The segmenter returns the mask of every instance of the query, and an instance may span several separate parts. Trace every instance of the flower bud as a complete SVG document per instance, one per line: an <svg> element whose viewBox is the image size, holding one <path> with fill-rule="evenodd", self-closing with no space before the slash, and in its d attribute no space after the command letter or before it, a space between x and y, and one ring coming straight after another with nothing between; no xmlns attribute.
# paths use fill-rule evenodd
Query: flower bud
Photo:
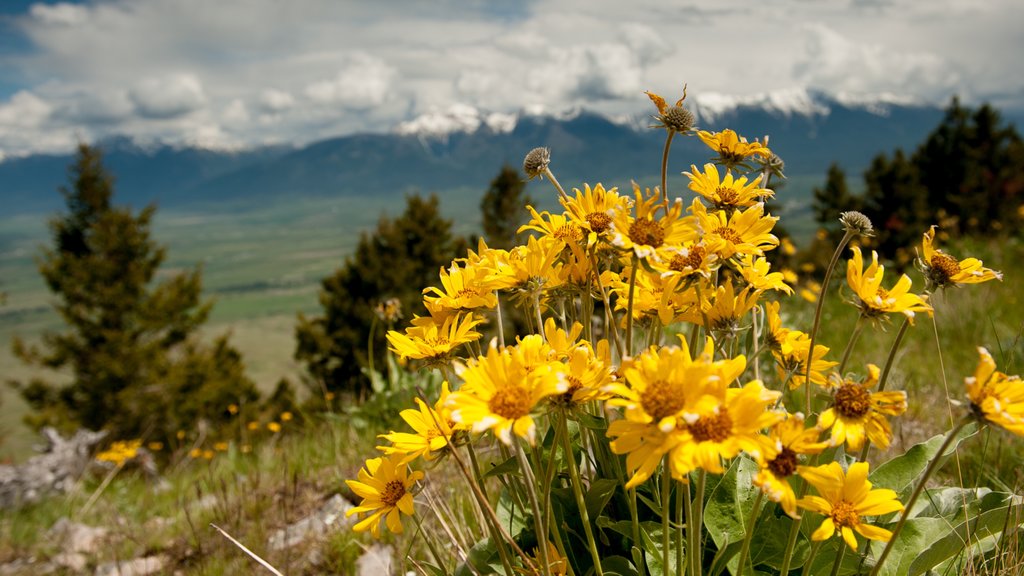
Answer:
<svg viewBox="0 0 1024 576"><path fill-rule="evenodd" d="M839 219L845 231L854 232L862 236L873 236L873 226L869 218L861 212L855 211L842 212Z"/></svg>
<svg viewBox="0 0 1024 576"><path fill-rule="evenodd" d="M524 160L523 167L524 171L529 179L540 177L545 173L550 162L550 151L544 147L538 147L531 150L526 156Z"/></svg>

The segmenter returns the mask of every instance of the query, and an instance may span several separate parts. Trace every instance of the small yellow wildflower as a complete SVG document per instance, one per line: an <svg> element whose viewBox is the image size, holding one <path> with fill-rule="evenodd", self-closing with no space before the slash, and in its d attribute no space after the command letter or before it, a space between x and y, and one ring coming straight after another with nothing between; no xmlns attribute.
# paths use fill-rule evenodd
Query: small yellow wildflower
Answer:
<svg viewBox="0 0 1024 576"><path fill-rule="evenodd" d="M828 446L829 442L819 442L820 431L817 427L806 428L803 415L799 413L790 415L773 426L770 435L770 446L758 456L759 472L753 477L753 483L757 486L773 501L779 503L787 514L794 518L798 517L796 495L788 479L796 472L799 463L798 456L804 454L818 454Z"/></svg>
<svg viewBox="0 0 1024 576"><path fill-rule="evenodd" d="M267 424L267 430L275 434L280 432L282 428L280 424L276 421L272 421Z"/></svg>
<svg viewBox="0 0 1024 576"><path fill-rule="evenodd" d="M862 462L853 463L845 473L838 462L832 462L826 465L814 467L800 466L797 471L805 480L816 488L821 496L806 496L798 501L799 507L824 515L825 519L811 537L813 541L821 541L832 537L838 530L850 549L857 550L855 531L868 539L888 542L893 534L888 530L867 524L863 519L867 516L878 516L902 510L903 506L897 499L896 493L889 489L872 489L872 483L868 480L869 464Z"/></svg>
<svg viewBox="0 0 1024 576"><path fill-rule="evenodd" d="M362 519L352 527L355 532L363 532L369 530L375 538L380 538L380 525L382 519L392 533L401 534L403 530L400 514L413 515L415 511L412 490L417 482L425 476L422 471L410 471L408 465L401 462L401 455L395 455L384 458L368 459L358 475L358 480L346 480L346 484L362 499L359 505L348 510L346 516L358 514Z"/></svg>
<svg viewBox="0 0 1024 576"><path fill-rule="evenodd" d="M752 156L770 157L772 153L767 147L756 140L752 143L748 143L746 138L738 136L736 132L730 129L726 129L721 132L713 133L706 131L700 131L696 134L711 150L718 154L717 162L729 167L742 165L746 159Z"/></svg>
<svg viewBox="0 0 1024 576"><path fill-rule="evenodd" d="M775 195L772 191L758 186L763 178L759 175L748 185L746 177L734 178L731 172L727 170L724 178L721 178L717 168L714 164L709 163L704 166L704 172L699 172L695 166L691 166L692 172L684 172L690 179L689 189L700 195L711 203L715 209L728 210L745 207L749 207Z"/></svg>
<svg viewBox="0 0 1024 576"><path fill-rule="evenodd" d="M980 359L974 375L965 379L967 391L973 413L980 419L993 423L1019 436L1024 436L1024 383L1019 376L1009 376L996 370L996 365L991 355L985 348L978 347Z"/></svg>
<svg viewBox="0 0 1024 576"><path fill-rule="evenodd" d="M846 443L851 450L858 450L863 446L865 437L881 449L887 448L891 442L892 432L886 415L895 416L904 413L907 407L906 393L902 391L871 392L868 390L878 384L879 368L872 364L867 364L868 375L863 383L840 379L836 374L833 380L841 380L835 388L832 406L820 415L817 424L823 430L831 429L831 440L836 445Z"/></svg>
<svg viewBox="0 0 1024 576"><path fill-rule="evenodd" d="M114 441L109 448L97 454L96 459L98 461L111 463L120 466L132 459L135 458L142 444L140 439L126 441Z"/></svg>
<svg viewBox="0 0 1024 576"><path fill-rule="evenodd" d="M878 265L878 254L872 250L872 263L864 270L860 247L853 246L853 256L848 263L847 276L848 285L857 296L856 304L865 318L878 318L889 313L902 313L912 322L916 312L932 313L932 308L922 296L910 293L911 280L905 273L890 290L881 287L885 266Z"/></svg>
<svg viewBox="0 0 1024 576"><path fill-rule="evenodd" d="M932 226L923 236L922 252L919 263L925 275L929 288L940 288L964 284L980 283L995 279L1002 280L1002 273L983 267L983 262L975 258L968 258L961 260L934 248L936 226Z"/></svg>
<svg viewBox="0 0 1024 576"><path fill-rule="evenodd" d="M456 313L439 320L433 316L415 317L406 329L404 334L393 330L388 332L386 337L390 345L390 350L402 358L422 359L428 363L444 363L448 361L455 350L464 344L478 340L482 335L474 329L483 322L483 318L470 313Z"/></svg>

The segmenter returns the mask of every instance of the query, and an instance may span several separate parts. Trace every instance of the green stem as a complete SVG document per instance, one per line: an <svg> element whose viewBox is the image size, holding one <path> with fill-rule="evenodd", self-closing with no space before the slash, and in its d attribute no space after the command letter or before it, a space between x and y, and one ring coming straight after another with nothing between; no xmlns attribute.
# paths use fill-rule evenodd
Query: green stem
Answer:
<svg viewBox="0 0 1024 576"><path fill-rule="evenodd" d="M561 411L558 418L559 426L561 430L561 438L569 470L572 488L583 526L594 568L594 573L598 576L603 576L603 569L601 563L601 556L596 543L590 522L589 515L582 490L582 484L573 452L565 412Z"/></svg>
<svg viewBox="0 0 1024 576"><path fill-rule="evenodd" d="M696 521L693 532L694 536L695 546L691 555L691 563L694 568L693 574L698 575L703 574L702 567L702 537L703 515L703 500L705 488L706 471L702 469L698 473L694 505L695 509L694 513L694 517Z"/></svg>
<svg viewBox="0 0 1024 576"><path fill-rule="evenodd" d="M419 533L423 534L423 539L427 546L437 566L443 569L446 564L442 559L430 537L427 534L422 525L422 521L417 514L412 514L413 518L417 526ZM511 566L506 564L505 569L508 574L512 575Z"/></svg>
<svg viewBox="0 0 1024 576"><path fill-rule="evenodd" d="M675 532L676 566L678 572L683 571L684 561L683 556L684 542L684 538L683 534L685 522L684 509L684 500L681 493L682 485L680 485L679 493L677 493L676 504L676 514L677 524Z"/></svg>
<svg viewBox="0 0 1024 576"><path fill-rule="evenodd" d="M625 357L621 342L618 336L618 328L615 321L615 315L610 303L610 299L601 279L599 264L595 253L591 252L590 256L595 276L605 309L605 320L607 331L611 336L612 343L618 353L619 358Z"/></svg>
<svg viewBox="0 0 1024 576"><path fill-rule="evenodd" d="M662 516L662 544L663 548L662 567L663 574L670 574L669 561L670 556L669 537L671 525L670 520L670 505L671 487L672 479L668 456L666 456L663 462L663 468L661 492Z"/></svg>
<svg viewBox="0 0 1024 576"><path fill-rule="evenodd" d="M819 550L822 545L822 541L818 541L813 543L810 551L802 569L801 574L804 576L808 576L810 573L811 565ZM841 545L845 547L845 543Z"/></svg>
<svg viewBox="0 0 1024 576"><path fill-rule="evenodd" d="M806 389L805 412L809 417L811 413L811 394L810 376L817 334L819 328L825 297L829 289L829 284L834 270L843 251L848 243L857 233L853 230L847 230L837 247L831 259L823 279L821 291L817 300L812 330L810 334L810 343L806 365L805 382Z"/></svg>
<svg viewBox="0 0 1024 576"><path fill-rule="evenodd" d="M561 200L566 201L570 200L568 196L552 172L549 167L544 167L544 174L552 183L559 193Z"/></svg>
<svg viewBox="0 0 1024 576"><path fill-rule="evenodd" d="M883 392L886 386L888 377L896 355L910 324L909 318L905 318L897 334L891 347L884 366L881 372L877 388L877 392ZM865 438L865 442L857 461L866 461L867 454L871 443L870 439ZM867 543L870 545L871 541Z"/></svg>
<svg viewBox="0 0 1024 576"><path fill-rule="evenodd" d="M790 566L791 565L796 542L799 534L803 516L801 515L800 517L794 520L790 532L787 542L787 545L783 555L783 559L779 574L785 576L789 574Z"/></svg>
<svg viewBox="0 0 1024 576"><path fill-rule="evenodd" d="M839 365L838 372L841 377L844 373L845 368L854 347L863 329L863 317L859 317L851 334Z"/></svg>
<svg viewBox="0 0 1024 576"><path fill-rule="evenodd" d="M879 557L870 575L875 576L883 565L907 519L917 499L922 492L930 476L938 466L943 456L955 438L958 432L970 421L970 417L965 417L950 430L943 443L934 456L927 467L906 504L898 522L886 546Z"/></svg>
<svg viewBox="0 0 1024 576"><path fill-rule="evenodd" d="M486 490L486 486L480 471L480 466L478 458L471 442L466 444L468 454L469 454L475 480L485 500L489 502L489 497ZM511 563L509 559L508 552L505 542L500 538L495 538L495 543L507 571L511 569Z"/></svg>
<svg viewBox="0 0 1024 576"><path fill-rule="evenodd" d="M524 479L534 518L534 525L538 542L539 558L544 576L550 576L550 562L547 547L547 536L544 524L544 517L541 516L540 505L536 492L535 479L520 440L517 438L515 442L515 451Z"/></svg>
<svg viewBox="0 0 1024 576"><path fill-rule="evenodd" d="M626 343L626 355L633 356L633 317L634 295L637 272L639 264L639 259L634 254L632 261L628 292L627 318L626 335L625 333Z"/></svg>
<svg viewBox="0 0 1024 576"><path fill-rule="evenodd" d="M537 324L537 331L546 341L546 336L544 332L544 322L542 316L540 304L540 292L538 291L533 294L533 301Z"/></svg>
<svg viewBox="0 0 1024 576"><path fill-rule="evenodd" d="M497 324L499 344L502 349L505 347L505 343L502 311L499 291L495 289L496 304Z"/></svg>
<svg viewBox="0 0 1024 576"><path fill-rule="evenodd" d="M689 484L685 483L682 485L685 491L684 508L686 519L687 543L687 548L686 552L687 558L687 568L685 572L693 576L703 576L698 572L694 571L694 564L693 559L696 555L697 545L697 533L699 530L694 515L693 502Z"/></svg>
<svg viewBox="0 0 1024 576"><path fill-rule="evenodd" d="M763 497L763 491L758 488L751 511L744 540L742 544L737 571L737 574L741 576L744 572L749 554L750 546L757 518L758 518ZM751 573L753 573L753 566L751 566Z"/></svg>
<svg viewBox="0 0 1024 576"><path fill-rule="evenodd" d="M674 135L674 130L668 130L663 153L661 168L661 189L664 196L664 202L663 207L667 215L669 208L669 204L667 184L667 168L670 148Z"/></svg>
<svg viewBox="0 0 1024 576"><path fill-rule="evenodd" d="M832 567L831 576L837 576L846 552L847 548L845 544L840 546L840 548L836 555L835 560Z"/></svg>

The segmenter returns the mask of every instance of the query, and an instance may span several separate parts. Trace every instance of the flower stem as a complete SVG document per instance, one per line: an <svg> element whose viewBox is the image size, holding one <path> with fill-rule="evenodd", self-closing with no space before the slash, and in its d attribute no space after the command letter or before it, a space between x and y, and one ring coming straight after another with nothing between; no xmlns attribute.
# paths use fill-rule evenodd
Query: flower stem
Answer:
<svg viewBox="0 0 1024 576"><path fill-rule="evenodd" d="M887 379L894 361L897 352L908 329L910 322L909 318L905 318L897 334L891 347L885 364L881 372L877 388L877 392L883 392L887 383ZM865 438L865 442L857 461L866 461L867 454L871 443L870 438ZM869 540L868 545L872 542Z"/></svg>
<svg viewBox="0 0 1024 576"><path fill-rule="evenodd" d="M906 504L896 526L893 530L889 540L878 559L870 575L875 576L883 565L907 519L917 499L922 492L930 476L938 466L944 454L956 437L959 431L971 420L968 416L960 420L950 431L923 474Z"/></svg>
<svg viewBox="0 0 1024 576"><path fill-rule="evenodd" d="M515 451L524 479L534 518L534 525L538 542L539 558L542 565L541 573L545 576L550 576L550 564L547 546L547 535L544 524L544 518L541 514L540 506L536 491L535 479L520 440L515 440Z"/></svg>
<svg viewBox="0 0 1024 576"><path fill-rule="evenodd" d="M628 296L627 315L626 319L627 323L625 338L626 338L625 351L630 358L633 354L633 318L634 296L637 272L639 264L639 259L634 254L632 261L628 292Z"/></svg>
<svg viewBox="0 0 1024 576"><path fill-rule="evenodd" d="M800 517L794 520L790 532L786 548L783 554L783 560L779 573L784 576L789 574L789 571L797 538L800 532L800 527L803 516L801 515Z"/></svg>
<svg viewBox="0 0 1024 576"><path fill-rule="evenodd" d="M566 193L552 172L549 167L544 167L544 174L552 183L559 193L561 200L566 201L569 199Z"/></svg>
<svg viewBox="0 0 1024 576"><path fill-rule="evenodd" d="M702 565L702 537L703 515L703 500L705 488L706 471L702 468L698 473L696 482L695 499L693 504L694 510L695 525L691 536L694 541L694 546L690 555L694 575L699 575L703 574Z"/></svg>
<svg viewBox="0 0 1024 576"><path fill-rule="evenodd" d="M838 373L842 376L852 351L863 329L863 317L858 317L858 319L848 341L838 368Z"/></svg>
<svg viewBox="0 0 1024 576"><path fill-rule="evenodd" d="M669 205L667 182L667 168L670 148L675 132L672 130L667 130L667 135L663 152L661 168L661 189L664 196L664 201L663 206L666 213L668 213Z"/></svg>
<svg viewBox="0 0 1024 576"><path fill-rule="evenodd" d="M561 411L558 420L561 431L561 438L569 470L572 488L580 514L590 554L593 562L594 572L597 576L603 576L600 553L595 540L582 490L582 485L574 454L572 449L565 412Z"/></svg>
<svg viewBox="0 0 1024 576"><path fill-rule="evenodd" d="M825 297L828 291L831 278L839 258L849 241L857 234L853 229L847 230L837 247L830 261L823 280L820 294L817 301L812 330L810 334L810 342L805 377L805 414L811 415L811 399L812 395L810 383L810 376L814 353L815 342L820 323Z"/></svg>
<svg viewBox="0 0 1024 576"><path fill-rule="evenodd" d="M809 576L811 567L813 561L817 554L821 546L823 541L819 541L812 544L811 549L805 562L803 568L801 572L802 576Z"/></svg>
<svg viewBox="0 0 1024 576"><path fill-rule="evenodd" d="M744 572L747 559L749 555L750 546L755 526L756 519L758 518L763 497L763 491L758 489L752 506L745 536L742 545L737 570L737 574L741 576ZM753 573L753 566L751 566L751 573Z"/></svg>
<svg viewBox="0 0 1024 576"><path fill-rule="evenodd" d="M663 574L670 574L669 566L670 552L669 542L670 524L670 508L671 486L672 481L671 472L667 454L663 462L663 468L661 492L662 516L662 562L663 560L662 568Z"/></svg>
<svg viewBox="0 0 1024 576"><path fill-rule="evenodd" d="M502 350L505 346L503 319L500 296L499 291L495 290L496 304L497 324L499 344Z"/></svg>

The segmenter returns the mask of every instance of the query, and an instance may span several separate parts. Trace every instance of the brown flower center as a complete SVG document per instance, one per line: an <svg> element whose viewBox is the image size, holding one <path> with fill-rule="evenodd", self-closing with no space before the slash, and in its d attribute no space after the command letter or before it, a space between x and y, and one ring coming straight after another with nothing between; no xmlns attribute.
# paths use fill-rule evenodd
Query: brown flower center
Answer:
<svg viewBox="0 0 1024 576"><path fill-rule="evenodd" d="M661 225L656 221L645 218L641 218L633 222L630 227L628 233L629 238L636 244L647 245L655 248L659 247L663 244L665 233Z"/></svg>
<svg viewBox="0 0 1024 576"><path fill-rule="evenodd" d="M663 380L656 380L648 385L640 394L640 402L643 410L653 418L656 422L673 415L680 411L685 405L685 399L679 390Z"/></svg>
<svg viewBox="0 0 1024 576"><path fill-rule="evenodd" d="M734 230L728 227L723 226L715 229L712 233L717 235L729 242L733 244L741 244L743 241L739 234Z"/></svg>
<svg viewBox="0 0 1024 576"><path fill-rule="evenodd" d="M479 296L479 291L471 288L463 288L456 293L456 298L474 298Z"/></svg>
<svg viewBox="0 0 1024 576"><path fill-rule="evenodd" d="M611 223L611 219L605 212L593 212L588 214L587 214L585 218L593 232L600 234L608 229Z"/></svg>
<svg viewBox="0 0 1024 576"><path fill-rule="evenodd" d="M431 347L439 347L444 346L449 344L449 341L446 337L440 336L432 338L428 338L424 340L427 345Z"/></svg>
<svg viewBox="0 0 1024 576"><path fill-rule="evenodd" d="M491 412L507 419L514 420L525 416L529 414L531 407L531 395L529 391L519 386L510 385L499 387L489 401L488 406Z"/></svg>
<svg viewBox="0 0 1024 576"><path fill-rule="evenodd" d="M783 447L782 451L772 460L768 464L768 469L778 478L786 478L795 473L798 464L797 455L794 451L787 447Z"/></svg>
<svg viewBox="0 0 1024 576"><path fill-rule="evenodd" d="M948 283L951 279L961 271L960 265L956 258L946 254L938 253L931 258L929 274L931 278L936 284L941 285Z"/></svg>
<svg viewBox="0 0 1024 576"><path fill-rule="evenodd" d="M857 419L861 418L869 412L871 408L871 396L869 391L861 385L850 383L841 386L835 395L834 402L834 406L836 410L841 416L852 419Z"/></svg>
<svg viewBox="0 0 1024 576"><path fill-rule="evenodd" d="M694 271L700 268L707 250L702 246L692 246L686 255L676 254L672 259L669 265L670 270L679 272Z"/></svg>
<svg viewBox="0 0 1024 576"><path fill-rule="evenodd" d="M846 500L842 500L837 503L833 504L831 516L837 528L848 527L856 527L860 522L859 515L856 511L855 506Z"/></svg>
<svg viewBox="0 0 1024 576"><path fill-rule="evenodd" d="M698 442L708 441L721 442L728 438L732 429L732 421L724 407L716 414L702 416L695 422L687 427L690 432Z"/></svg>
<svg viewBox="0 0 1024 576"><path fill-rule="evenodd" d="M392 480L387 483L381 493L380 500L388 507L392 507L396 506L398 502L406 493L406 489L404 483L399 480Z"/></svg>
<svg viewBox="0 0 1024 576"><path fill-rule="evenodd" d="M578 226L574 224L565 224L554 231L553 237L566 242L577 242L583 238L582 232Z"/></svg>
<svg viewBox="0 0 1024 576"><path fill-rule="evenodd" d="M718 198L718 204L724 206L735 206L739 200L739 196L735 189L727 187L721 186L716 189L716 194Z"/></svg>

